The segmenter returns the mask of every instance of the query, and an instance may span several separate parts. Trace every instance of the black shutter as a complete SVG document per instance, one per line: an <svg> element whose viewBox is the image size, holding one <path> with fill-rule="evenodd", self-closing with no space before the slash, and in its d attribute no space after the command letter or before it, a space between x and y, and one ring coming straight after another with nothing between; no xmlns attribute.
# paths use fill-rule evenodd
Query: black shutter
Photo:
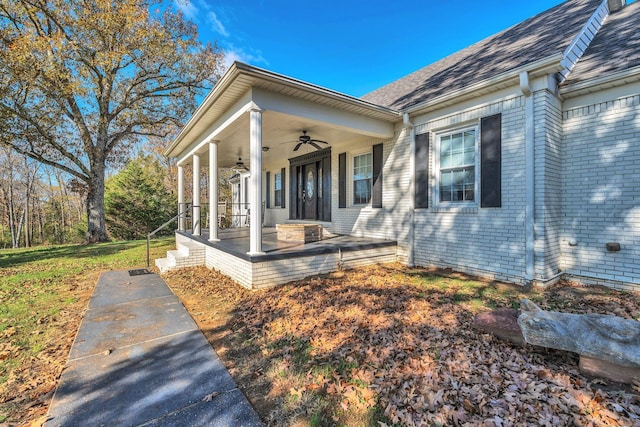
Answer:
<svg viewBox="0 0 640 427"><path fill-rule="evenodd" d="M382 208L382 197L383 179L382 175L383 153L383 144L378 144L373 146L373 159L372 176L373 180L372 197L372 208Z"/></svg>
<svg viewBox="0 0 640 427"><path fill-rule="evenodd" d="M270 208L271 207L270 198L271 189L270 186L270 172L266 172L266 208Z"/></svg>
<svg viewBox="0 0 640 427"><path fill-rule="evenodd" d="M429 184L429 133L415 135L415 196L415 208L428 208Z"/></svg>
<svg viewBox="0 0 640 427"><path fill-rule="evenodd" d="M338 176L339 204L338 208L346 208L346 153L341 153L338 157L338 172L339 178Z"/></svg>
<svg viewBox="0 0 640 427"><path fill-rule="evenodd" d="M323 212L322 220L329 222L331 221L331 157L325 157L322 162L323 166L323 201L322 214Z"/></svg>
<svg viewBox="0 0 640 427"><path fill-rule="evenodd" d="M290 197L289 210L289 219L297 219L297 193L296 195L297 187L297 180L296 167L291 165L290 170L290 189L289 193Z"/></svg>
<svg viewBox="0 0 640 427"><path fill-rule="evenodd" d="M285 199L286 201L286 168L282 168L281 171L281 208L285 208L286 206Z"/></svg>
<svg viewBox="0 0 640 427"><path fill-rule="evenodd" d="M480 143L481 159L481 169L480 179L481 195L481 208L501 207L501 114L492 116L481 119L481 139Z"/></svg>

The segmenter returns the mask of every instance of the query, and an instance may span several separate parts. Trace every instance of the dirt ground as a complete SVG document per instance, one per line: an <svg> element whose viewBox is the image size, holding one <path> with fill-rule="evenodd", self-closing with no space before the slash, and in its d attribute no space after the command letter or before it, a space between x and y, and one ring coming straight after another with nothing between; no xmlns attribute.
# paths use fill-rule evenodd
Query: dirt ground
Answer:
<svg viewBox="0 0 640 427"><path fill-rule="evenodd" d="M264 291L249 292L219 273L201 267L169 273L166 280L183 302L264 421L271 425L476 425L497 426L520 425L640 425L640 384L623 385L585 376L578 370L578 356L568 352L513 345L471 327L475 314L497 307L517 308L524 295L545 309L570 312L611 314L638 320L640 316L640 295L565 282L547 290L525 292L522 288L503 284L477 281L457 273L406 268L397 264L364 268L308 279Z"/></svg>

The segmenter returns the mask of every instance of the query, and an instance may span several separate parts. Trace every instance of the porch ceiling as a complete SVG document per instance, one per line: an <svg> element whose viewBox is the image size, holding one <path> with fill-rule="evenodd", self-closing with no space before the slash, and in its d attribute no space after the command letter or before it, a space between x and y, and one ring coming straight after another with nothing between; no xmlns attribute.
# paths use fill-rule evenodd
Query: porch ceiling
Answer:
<svg viewBox="0 0 640 427"><path fill-rule="evenodd" d="M320 122L291 115L266 110L263 114L262 127L262 137L263 147L268 147L268 151L263 151L263 162L267 164L274 160L290 159L317 150L306 144L301 146L297 151L293 151L297 143L298 138L304 129L314 139L326 141L328 145L320 144L322 148L354 144L369 139L370 136L347 130L329 126ZM250 166L249 155L249 114L244 114L221 132L217 138L218 142L218 163L220 168L229 168L234 166L239 159L248 167ZM208 166L208 144L200 146L194 153L200 154L202 167ZM188 155L181 164L186 165L191 163L192 159Z"/></svg>

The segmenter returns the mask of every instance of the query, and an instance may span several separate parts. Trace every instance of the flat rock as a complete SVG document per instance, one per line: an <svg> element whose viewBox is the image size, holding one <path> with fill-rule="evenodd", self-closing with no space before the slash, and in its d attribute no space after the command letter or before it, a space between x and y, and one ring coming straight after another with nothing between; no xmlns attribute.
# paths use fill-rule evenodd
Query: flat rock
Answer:
<svg viewBox="0 0 640 427"><path fill-rule="evenodd" d="M574 352L589 358L607 361L613 365L634 367L640 369L640 322L616 316L600 314L578 314L543 310L527 299L522 299L521 304L521 313L517 320L525 340L528 344Z"/></svg>
<svg viewBox="0 0 640 427"><path fill-rule="evenodd" d="M501 308L495 310L478 314L474 319L473 326L478 329L492 334L504 340L506 340L518 345L523 345L525 342L518 321L519 311L512 309Z"/></svg>
<svg viewBox="0 0 640 427"><path fill-rule="evenodd" d="M631 383L635 380L640 382L640 368L617 365L608 361L593 358L582 355L580 357L579 367L581 371L589 375L605 378L615 382L624 383Z"/></svg>

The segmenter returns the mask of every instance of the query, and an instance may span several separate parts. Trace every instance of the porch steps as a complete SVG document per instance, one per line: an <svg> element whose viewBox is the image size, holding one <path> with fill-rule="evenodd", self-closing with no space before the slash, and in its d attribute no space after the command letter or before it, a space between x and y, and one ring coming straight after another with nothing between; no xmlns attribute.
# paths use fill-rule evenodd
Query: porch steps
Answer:
<svg viewBox="0 0 640 427"><path fill-rule="evenodd" d="M177 242L177 249L173 250L167 251L167 257L158 259L155 260L155 264L162 273L179 268L205 265L205 249L203 245L190 242Z"/></svg>

